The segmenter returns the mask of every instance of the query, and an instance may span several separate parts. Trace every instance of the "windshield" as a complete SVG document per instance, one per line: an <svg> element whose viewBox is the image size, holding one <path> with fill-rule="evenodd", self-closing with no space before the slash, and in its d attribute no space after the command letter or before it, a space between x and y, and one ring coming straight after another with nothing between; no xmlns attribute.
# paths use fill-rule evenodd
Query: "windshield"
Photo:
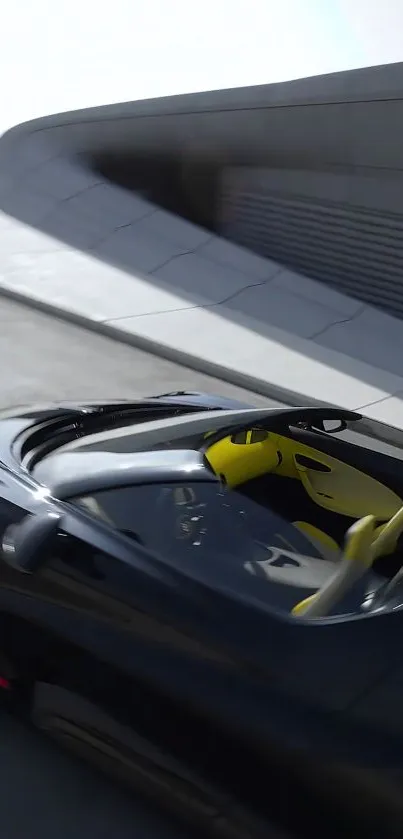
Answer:
<svg viewBox="0 0 403 839"><path fill-rule="evenodd" d="M187 574L213 586L232 590L259 600L271 606L289 610L306 594L315 591L334 570L334 563L338 558L324 560L315 547L299 529L269 509L237 491L229 490L217 482L195 482L191 484L164 483L122 487L74 498L73 502L156 553L168 563Z"/></svg>

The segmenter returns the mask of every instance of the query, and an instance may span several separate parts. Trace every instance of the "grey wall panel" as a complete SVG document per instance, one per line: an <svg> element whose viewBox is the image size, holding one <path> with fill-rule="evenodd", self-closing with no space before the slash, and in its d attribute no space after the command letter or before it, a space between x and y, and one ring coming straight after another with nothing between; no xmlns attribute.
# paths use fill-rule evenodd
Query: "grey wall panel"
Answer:
<svg viewBox="0 0 403 839"><path fill-rule="evenodd" d="M309 161L310 166L362 166L403 169L401 134L403 122L403 63L277 84L177 96L93 108L41 118L18 126L5 134L1 140L2 153L8 149L14 156L26 154L30 144L46 141L56 153L69 153L122 150L162 152L187 155L216 156L231 163L261 162L265 166L278 159L286 160L288 166L301 166L302 161Z"/></svg>
<svg viewBox="0 0 403 839"><path fill-rule="evenodd" d="M225 170L221 181L220 226L225 236L259 253L344 292L403 317L403 176L398 172L393 181L377 176L352 176L345 174L236 168Z"/></svg>
<svg viewBox="0 0 403 839"><path fill-rule="evenodd" d="M59 195L60 189L67 190L67 179L58 187L56 169L71 170L72 195L77 179L85 189L94 181L94 165L97 155L147 156L150 167L163 157L174 162L184 191L200 193L201 178L216 179L223 170L222 195L217 207L226 234L251 247L323 281L396 312L403 313L401 245L403 210L403 64L395 64L276 84L118 104L50 116L15 127L0 139L0 209L46 231L52 218L49 196L69 203L70 217L75 209L68 195ZM210 183L202 202L198 194L195 206L218 195ZM54 161L54 179L49 178L49 161ZM203 205L202 222L210 215Z"/></svg>

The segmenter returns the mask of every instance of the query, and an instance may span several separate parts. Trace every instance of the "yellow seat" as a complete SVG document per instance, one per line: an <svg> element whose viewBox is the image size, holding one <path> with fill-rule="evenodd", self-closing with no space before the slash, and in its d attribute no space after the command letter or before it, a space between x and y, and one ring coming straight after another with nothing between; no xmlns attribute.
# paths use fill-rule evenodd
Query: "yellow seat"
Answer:
<svg viewBox="0 0 403 839"><path fill-rule="evenodd" d="M401 507L402 501L393 491L371 476L348 464L297 440L256 428L252 428L227 437L213 444L207 449L206 456L216 474L224 476L228 485L233 487L274 471L278 476L299 480L310 498L319 506L331 512L354 519L359 519L368 514L374 515L380 523L390 519Z"/></svg>
<svg viewBox="0 0 403 839"><path fill-rule="evenodd" d="M348 464L295 439L259 428L243 430L216 442L207 448L206 456L215 473L223 477L230 489L269 473L275 473L280 480L286 478L300 482L309 498L319 507L339 516L359 520L368 515L374 516L378 524L376 538L381 535L385 522L390 520L402 506L402 501L393 491L371 476ZM324 558L332 558L339 554L339 547L335 540L311 523L298 521L293 524L307 537ZM393 553L397 544L389 536L387 542L382 538L379 543L378 556Z"/></svg>
<svg viewBox="0 0 403 839"><path fill-rule="evenodd" d="M324 558L330 561L338 561L340 554L340 548L336 541L326 533L310 523L302 521L293 521L293 526L300 530L308 540Z"/></svg>
<svg viewBox="0 0 403 839"><path fill-rule="evenodd" d="M401 501L394 492L370 476L348 465L327 456L323 460L321 452L316 457L320 465L324 462L328 468L327 472L321 471L301 465L296 461L296 467L303 485L307 493L315 503L330 511L358 519L363 517L367 514L374 515L379 520L385 520L390 518L401 508Z"/></svg>
<svg viewBox="0 0 403 839"><path fill-rule="evenodd" d="M227 437L209 446L206 452L206 457L216 475L222 475L229 487L235 487L272 471L277 467L280 458L274 441L268 433L262 429L252 429Z"/></svg>
<svg viewBox="0 0 403 839"><path fill-rule="evenodd" d="M376 519L370 515L359 520L347 531L345 543L340 562L334 573L316 593L298 602L292 610L292 614L297 617L314 618L324 617L329 614L335 606L341 602L343 598L354 585L358 581L364 578L374 561L374 537L376 525ZM403 509L395 517L395 523L391 525L393 530L403 527Z"/></svg>

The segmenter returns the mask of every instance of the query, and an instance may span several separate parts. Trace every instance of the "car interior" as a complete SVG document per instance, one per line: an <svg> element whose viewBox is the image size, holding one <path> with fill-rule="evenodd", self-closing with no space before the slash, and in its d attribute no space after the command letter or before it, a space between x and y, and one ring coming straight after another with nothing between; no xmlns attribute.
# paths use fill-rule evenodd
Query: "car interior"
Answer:
<svg viewBox="0 0 403 839"><path fill-rule="evenodd" d="M370 587L378 589L390 583L403 567L403 480L400 476L401 458L393 456L393 447L361 445L361 433L355 428L360 417L334 422L330 428L324 423L310 426L302 412L294 421L277 414L263 419L261 425L220 428L174 441L174 447L199 450L209 468L230 491L231 501L224 500L219 516L215 514L215 500L208 515L209 496L203 499L203 488L150 486L150 509L154 509L151 533L146 532L144 515L135 525L133 520L133 488L127 487L127 501L122 498L123 489L73 499L90 512L129 536L186 567L197 568L204 575L224 575L224 556L231 557L231 579L242 569L239 585L275 607L306 616L330 615L335 604L354 612L361 609ZM247 539L252 538L254 549L241 545L243 524L239 528L225 511L233 502L246 526ZM203 563L194 562L197 553L203 555ZM111 493L114 500L108 513L108 498ZM262 579L268 584L262 592ZM367 589L361 582L366 575ZM195 549L191 558L188 546ZM331 581L336 573L337 586Z"/></svg>
<svg viewBox="0 0 403 839"><path fill-rule="evenodd" d="M324 559L340 558L348 536L347 554L355 557L359 554L381 575L391 579L403 566L403 552L400 546L400 538L403 531L403 478L400 493L398 485L396 462L389 456L334 439L330 439L330 435L315 433L303 428L286 428L280 433L257 427L238 431L232 435L205 441L204 453L212 469L230 487L275 511L303 533Z"/></svg>

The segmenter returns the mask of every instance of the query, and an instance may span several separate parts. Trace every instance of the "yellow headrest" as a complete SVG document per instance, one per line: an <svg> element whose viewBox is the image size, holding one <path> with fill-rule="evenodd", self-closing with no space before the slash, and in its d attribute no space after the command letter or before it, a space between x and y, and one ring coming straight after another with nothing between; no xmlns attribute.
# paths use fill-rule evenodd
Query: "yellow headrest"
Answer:
<svg viewBox="0 0 403 839"><path fill-rule="evenodd" d="M280 461L276 445L269 434L262 431L259 435L257 430L253 429L238 435L229 436L211 445L206 452L206 456L214 472L218 475L223 475L228 485L234 487L260 476L275 469ZM257 438L257 442L253 441Z"/></svg>

